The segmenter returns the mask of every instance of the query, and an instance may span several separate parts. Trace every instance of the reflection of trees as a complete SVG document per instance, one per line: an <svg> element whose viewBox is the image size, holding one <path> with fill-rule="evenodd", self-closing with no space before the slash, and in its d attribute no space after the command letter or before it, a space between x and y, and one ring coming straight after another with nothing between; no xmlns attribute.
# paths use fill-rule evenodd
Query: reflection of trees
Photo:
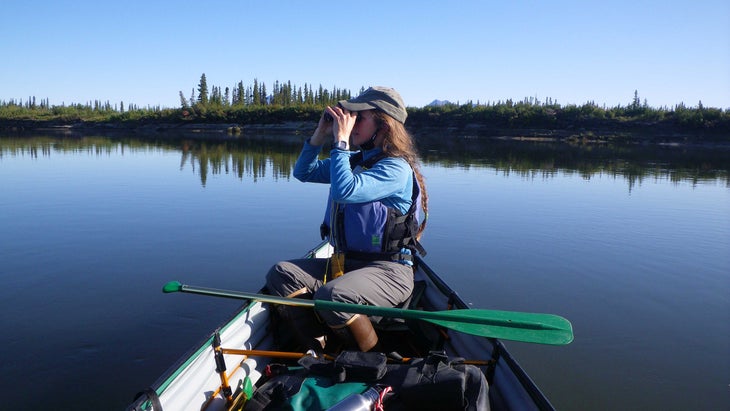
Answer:
<svg viewBox="0 0 730 411"><path fill-rule="evenodd" d="M696 184L702 181L720 180L730 187L730 150L723 148L700 148L651 146L573 145L562 143L516 141L471 137L451 137L417 136L424 163L443 167L480 168L493 168L505 174L515 174L530 178L550 178L560 173L577 174L586 179L599 175L626 179L630 189L648 179L666 179L673 182L688 182ZM73 152L99 156L119 152L158 149L181 152L180 168L191 167L205 185L209 175L230 174L242 179L251 178L254 182L270 173L273 179L290 178L303 138L281 138L273 136L250 137L235 139L214 139L210 138L188 139L146 139L91 137L76 138L70 137L41 136L29 137L0 138L0 159L6 156L51 156L53 152Z"/></svg>
<svg viewBox="0 0 730 411"><path fill-rule="evenodd" d="M0 160L5 156L29 156L36 159L40 156L50 157L53 152L62 153L85 153L91 155L108 155L114 152L148 151L152 149L181 151L180 169L190 166L199 176L204 187L209 175L232 174L240 179L251 178L256 181L271 172L274 179L282 178L289 179L302 144L299 140L286 142L270 138L238 140L216 139L146 139L91 137L22 137L20 138L0 138Z"/></svg>
<svg viewBox="0 0 730 411"><path fill-rule="evenodd" d="M50 156L53 152L78 153L84 153L96 155L109 154L117 150L118 143L103 137L67 138L61 138L53 136L49 136L10 138L0 136L0 158L7 156L29 156L33 158L38 158L38 154L46 157Z"/></svg>
<svg viewBox="0 0 730 411"><path fill-rule="evenodd" d="M435 164L444 167L480 167L493 168L504 173L514 173L531 178L539 177L546 178L553 176L559 171L566 174L577 173L587 180L597 175L607 175L616 178L625 178L631 188L646 179L660 178L675 182L689 182L694 185L701 181L721 180L730 187L730 149L724 148L648 146L615 146L606 144L580 145L553 142L504 140L472 137L449 138L437 138L428 136L418 139L425 164Z"/></svg>
<svg viewBox="0 0 730 411"><path fill-rule="evenodd" d="M271 169L274 179L282 178L289 179L300 148L300 144L284 143L268 140L224 141L213 141L187 140L182 142L180 149L182 150L181 169L188 163L195 169L197 167L203 185L206 184L208 173L216 174L232 174L240 178L251 177L255 183L260 178L266 177L267 170Z"/></svg>

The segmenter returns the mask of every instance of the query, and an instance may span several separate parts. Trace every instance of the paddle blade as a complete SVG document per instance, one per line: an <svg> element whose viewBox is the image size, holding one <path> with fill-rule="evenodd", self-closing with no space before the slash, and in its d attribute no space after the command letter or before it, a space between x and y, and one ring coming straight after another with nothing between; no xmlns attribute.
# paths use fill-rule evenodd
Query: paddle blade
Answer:
<svg viewBox="0 0 730 411"><path fill-rule="evenodd" d="M566 345L573 341L572 324L566 319L557 315L547 314L514 312L474 309L460 309L462 310L441 311L437 318L423 318L424 320L452 330L474 335L515 341L555 345Z"/></svg>
<svg viewBox="0 0 730 411"><path fill-rule="evenodd" d="M568 320L557 315L480 309L462 309L442 311L424 311L342 303L330 301L314 300L315 309L320 310L338 311L376 316L412 319L426 321L446 328L473 335L524 342L557 345L564 345L570 343L573 339L572 326Z"/></svg>

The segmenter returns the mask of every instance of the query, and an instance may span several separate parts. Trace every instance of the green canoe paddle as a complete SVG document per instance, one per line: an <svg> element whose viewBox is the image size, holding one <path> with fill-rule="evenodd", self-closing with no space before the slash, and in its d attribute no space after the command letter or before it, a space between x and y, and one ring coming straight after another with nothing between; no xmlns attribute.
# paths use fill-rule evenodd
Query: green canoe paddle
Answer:
<svg viewBox="0 0 730 411"><path fill-rule="evenodd" d="M566 318L550 314L516 312L480 309L462 309L442 311L424 311L344 303L322 300L311 300L282 297L235 291L184 285L177 281L172 281L164 285L163 293L181 292L236 299L246 299L269 303L313 308L322 311L337 311L375 316L422 320L456 331L479 336L524 342L557 345L569 344L573 339L572 325Z"/></svg>

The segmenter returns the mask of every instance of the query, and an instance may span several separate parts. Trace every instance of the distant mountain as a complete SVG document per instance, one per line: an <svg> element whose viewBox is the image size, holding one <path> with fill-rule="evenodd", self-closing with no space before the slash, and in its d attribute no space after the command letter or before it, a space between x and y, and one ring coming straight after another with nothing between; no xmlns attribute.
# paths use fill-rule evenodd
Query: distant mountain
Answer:
<svg viewBox="0 0 730 411"><path fill-rule="evenodd" d="M436 99L427 105L427 107L434 106L443 106L449 104L454 104L447 100L440 100Z"/></svg>

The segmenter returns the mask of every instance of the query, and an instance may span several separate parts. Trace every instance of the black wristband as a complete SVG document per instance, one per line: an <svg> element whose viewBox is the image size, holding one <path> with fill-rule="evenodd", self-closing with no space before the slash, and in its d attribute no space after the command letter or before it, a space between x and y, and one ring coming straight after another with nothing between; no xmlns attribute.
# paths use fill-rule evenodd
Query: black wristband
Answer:
<svg viewBox="0 0 730 411"><path fill-rule="evenodd" d="M335 141L337 142L333 142L331 146L331 150L336 149L344 150L348 150L348 143L345 141Z"/></svg>

